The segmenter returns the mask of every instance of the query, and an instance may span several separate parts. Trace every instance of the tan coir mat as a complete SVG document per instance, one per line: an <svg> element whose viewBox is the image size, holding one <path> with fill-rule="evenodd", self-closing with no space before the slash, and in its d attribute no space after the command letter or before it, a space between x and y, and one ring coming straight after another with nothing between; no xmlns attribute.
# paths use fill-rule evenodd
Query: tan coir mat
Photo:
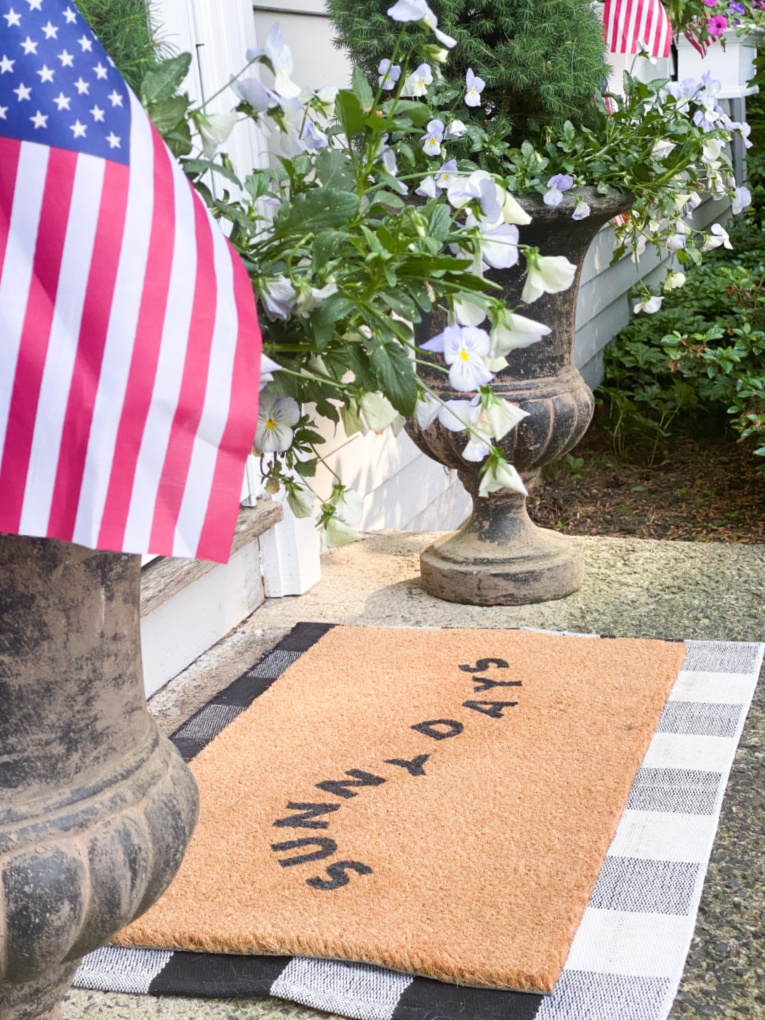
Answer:
<svg viewBox="0 0 765 1020"><path fill-rule="evenodd" d="M393 629L336 627L328 631L242 712L235 694L213 706L229 724L190 762L201 792L200 823L176 880L158 903L117 938L118 945L333 958L365 962L458 983L550 992L559 976L638 769L686 652L684 643L566 636L521 631ZM191 743L203 733L193 722L182 729Z"/></svg>

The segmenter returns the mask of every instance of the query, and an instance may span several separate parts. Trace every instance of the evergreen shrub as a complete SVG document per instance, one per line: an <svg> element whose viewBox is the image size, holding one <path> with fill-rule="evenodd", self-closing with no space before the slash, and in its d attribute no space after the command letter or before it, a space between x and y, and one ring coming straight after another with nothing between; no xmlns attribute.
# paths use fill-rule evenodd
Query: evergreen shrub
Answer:
<svg viewBox="0 0 765 1020"><path fill-rule="evenodd" d="M160 41L152 23L151 14L151 4L146 0L74 0L76 5L95 33L125 79L137 93L140 89L140 85L146 75L166 53L167 47Z"/></svg>
<svg viewBox="0 0 765 1020"><path fill-rule="evenodd" d="M485 81L484 107L489 116L508 118L518 136L525 137L528 121L560 127L567 119L580 124L588 119L592 111L592 96L603 89L607 76L602 25L589 0L434 0L430 5L438 18L439 28L458 41L444 69L446 80L462 86L468 68ZM361 66L370 81L376 87L380 60L391 57L400 26L385 15L392 0L328 0L329 13L339 32L335 45L346 50L355 65Z"/></svg>

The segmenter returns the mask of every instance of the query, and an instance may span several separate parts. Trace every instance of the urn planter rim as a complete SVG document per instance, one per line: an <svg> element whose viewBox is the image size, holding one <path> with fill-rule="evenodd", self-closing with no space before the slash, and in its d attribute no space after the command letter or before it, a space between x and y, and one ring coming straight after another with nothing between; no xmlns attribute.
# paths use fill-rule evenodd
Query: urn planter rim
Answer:
<svg viewBox="0 0 765 1020"><path fill-rule="evenodd" d="M606 194L599 193L596 187L587 185L571 188L563 193L559 204L555 206L546 205L543 201L543 196L534 192L529 192L514 196L525 211L531 214L537 219L541 216L555 220L565 214L569 219L579 201L585 201L590 207L593 213L607 214L609 217L628 210L634 204L635 196L627 190L611 187Z"/></svg>

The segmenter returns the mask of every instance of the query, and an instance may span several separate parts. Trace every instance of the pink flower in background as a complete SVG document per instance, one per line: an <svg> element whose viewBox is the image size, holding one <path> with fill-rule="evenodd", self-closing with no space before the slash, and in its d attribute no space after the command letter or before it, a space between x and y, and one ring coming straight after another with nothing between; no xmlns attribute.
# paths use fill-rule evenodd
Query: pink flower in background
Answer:
<svg viewBox="0 0 765 1020"><path fill-rule="evenodd" d="M709 7L712 7L716 6L717 0L704 0L704 4Z"/></svg>
<svg viewBox="0 0 765 1020"><path fill-rule="evenodd" d="M718 15L708 19L708 29L711 36L721 36L728 27L727 19L722 15Z"/></svg>

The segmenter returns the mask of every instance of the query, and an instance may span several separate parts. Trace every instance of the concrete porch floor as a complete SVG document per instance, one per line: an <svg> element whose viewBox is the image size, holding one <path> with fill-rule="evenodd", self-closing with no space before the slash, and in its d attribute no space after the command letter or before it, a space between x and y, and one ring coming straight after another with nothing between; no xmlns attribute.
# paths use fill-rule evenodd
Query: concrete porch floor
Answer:
<svg viewBox="0 0 765 1020"><path fill-rule="evenodd" d="M242 674L298 621L323 621L362 626L530 627L636 637L758 641L765 639L765 547L602 538L581 539L588 567L583 590L563 600L534 606L481 608L444 603L429 596L419 587L418 555L436 535L411 532L382 532L325 556L323 580L305 596L270 600L238 628L159 692L149 704L164 731L170 733L215 694ZM670 1018L757 1020L765 1015L765 686L759 684L731 776L685 976ZM328 1015L275 999L201 1000L71 991L64 1001L63 1020L316 1020Z"/></svg>

